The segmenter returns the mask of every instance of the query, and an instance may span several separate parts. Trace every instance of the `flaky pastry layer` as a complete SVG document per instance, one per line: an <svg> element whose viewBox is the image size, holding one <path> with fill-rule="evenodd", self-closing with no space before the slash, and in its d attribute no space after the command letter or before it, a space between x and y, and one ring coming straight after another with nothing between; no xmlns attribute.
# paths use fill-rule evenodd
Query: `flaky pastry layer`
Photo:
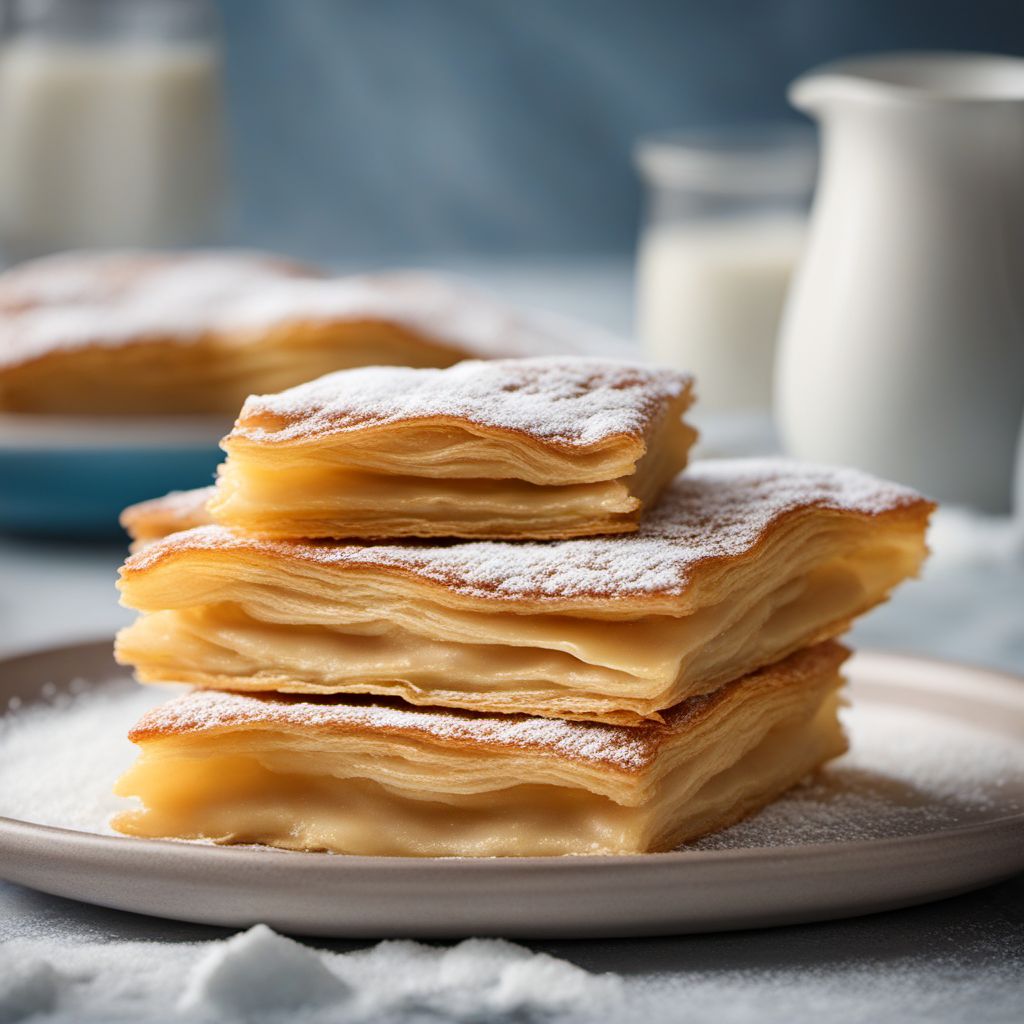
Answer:
<svg viewBox="0 0 1024 1024"><path fill-rule="evenodd" d="M635 535L544 544L474 543L442 545L319 545L267 540L210 526L156 542L125 564L120 585L124 603L146 613L118 637L117 656L147 682L179 682L227 690L321 693L368 693L399 697L411 703L634 724L815 642L837 635L921 566L929 504L910 492L857 475L786 463L734 460L698 464L677 480Z"/></svg>
<svg viewBox="0 0 1024 1024"><path fill-rule="evenodd" d="M372 367L332 374L280 394L250 397L223 446L227 454L210 508L213 518L224 525L278 537L433 537L546 539L634 531L643 509L684 466L696 434L681 418L691 402L691 380L687 375L606 360L553 357L515 360L467 361L445 370Z"/></svg>
<svg viewBox="0 0 1024 1024"><path fill-rule="evenodd" d="M118 782L117 793L139 798L143 807L116 817L114 827L131 835L186 838L371 855L448 856L514 856L662 851L731 823L768 802L846 746L837 717L843 647L830 643L811 648L703 697L694 698L666 714L664 723L631 727L417 709L396 703L316 701L198 691L148 713L130 735L143 752L140 761Z"/></svg>

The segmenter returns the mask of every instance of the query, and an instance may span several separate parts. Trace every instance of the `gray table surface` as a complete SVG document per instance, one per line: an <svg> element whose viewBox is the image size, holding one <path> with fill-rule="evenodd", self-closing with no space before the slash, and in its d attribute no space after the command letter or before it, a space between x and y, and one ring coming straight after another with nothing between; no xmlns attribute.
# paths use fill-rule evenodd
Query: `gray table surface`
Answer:
<svg viewBox="0 0 1024 1024"><path fill-rule="evenodd" d="M649 1020L785 1021L1019 1021L1024 1017L1024 876L989 889L927 906L846 921L762 931L656 939L541 943L536 946L593 970L618 972L630 979ZM924 653L1024 673L1024 547L1011 538L1007 525L972 533L957 525L923 582L911 584L858 627L853 640L860 645ZM112 634L129 616L117 606L112 583L124 550L119 546L0 539L0 655ZM157 941L175 943L220 937L226 932L91 907L0 882L0 940L59 935L68 942ZM554 275L546 269L492 271L490 282L512 296L589 317L620 331L627 325L629 282L621 267L599 266ZM354 944L317 942L323 948L348 949Z"/></svg>

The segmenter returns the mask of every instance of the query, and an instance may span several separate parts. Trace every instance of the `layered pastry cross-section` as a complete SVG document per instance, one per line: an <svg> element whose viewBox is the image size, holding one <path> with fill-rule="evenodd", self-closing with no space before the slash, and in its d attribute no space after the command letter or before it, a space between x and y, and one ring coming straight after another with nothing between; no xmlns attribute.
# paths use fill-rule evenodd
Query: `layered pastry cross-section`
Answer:
<svg viewBox="0 0 1024 1024"><path fill-rule="evenodd" d="M692 400L692 379L686 374L601 359L546 357L532 359L465 361L445 370L371 367L335 373L278 394L249 397L223 446L227 454L209 510L219 523L273 537L304 538L458 537L462 538L547 539L634 531L643 510L684 465L697 433L681 419Z"/></svg>
<svg viewBox="0 0 1024 1024"><path fill-rule="evenodd" d="M430 273L403 271L329 279L316 269L267 254L235 251L186 252L73 252L29 262L0 274L0 412L55 414L235 414L248 394L278 391L336 370L363 365L447 366L464 359L579 351L595 344L614 347L617 342L591 329L550 315L519 312L464 283Z"/></svg>
<svg viewBox="0 0 1024 1024"><path fill-rule="evenodd" d="M175 682L232 691L386 695L416 704L636 725L661 719L668 708L844 631L852 619L883 600L897 583L916 573L926 553L924 534L932 505L914 492L851 470L836 470L777 460L700 461L676 479L633 534L542 543L484 542L361 545L273 540L213 525L169 535L130 557L119 580L123 603L145 613L118 637L117 657L145 682Z"/></svg>
<svg viewBox="0 0 1024 1024"><path fill-rule="evenodd" d="M451 856L511 856L658 852L728 825L768 803L846 746L837 718L844 648L831 642L807 649L708 695L691 698L665 714L664 721L634 727L415 708L395 702L335 700L195 691L147 713L130 734L142 757L118 783L118 794L141 799L141 808L119 814L113 827L131 835L263 844L290 849L372 855Z"/></svg>

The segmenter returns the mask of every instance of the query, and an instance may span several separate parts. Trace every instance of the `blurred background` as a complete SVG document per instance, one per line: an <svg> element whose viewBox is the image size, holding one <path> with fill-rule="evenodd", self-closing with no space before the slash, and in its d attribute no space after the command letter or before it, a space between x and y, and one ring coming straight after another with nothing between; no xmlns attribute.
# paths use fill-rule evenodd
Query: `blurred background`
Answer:
<svg viewBox="0 0 1024 1024"><path fill-rule="evenodd" d="M1011 0L842 0L826 3L809 0L408 0L126 0L3 0L0 25L33 20L66 37L97 23L113 38L150 27L150 40L191 33L220 47L212 67L176 68L196 115L209 72L224 80L232 203L221 239L348 265L429 260L454 256L629 255L636 237L643 196L630 156L637 139L650 133L700 126L803 119L786 103L786 85L808 68L847 54L906 49L952 49L1020 53L1024 48L1024 8ZM41 132L45 100L36 98L32 123L5 132ZM150 102L150 133L170 102L154 93ZM0 104L15 103L9 87Z"/></svg>
<svg viewBox="0 0 1024 1024"><path fill-rule="evenodd" d="M801 118L786 102L786 85L808 68L847 54L900 49L954 49L1024 53L1024 6L1011 0L837 0L441 0L217 0L223 21L238 240L346 263L428 260L439 256L632 255L643 195L630 155L639 136L680 128Z"/></svg>

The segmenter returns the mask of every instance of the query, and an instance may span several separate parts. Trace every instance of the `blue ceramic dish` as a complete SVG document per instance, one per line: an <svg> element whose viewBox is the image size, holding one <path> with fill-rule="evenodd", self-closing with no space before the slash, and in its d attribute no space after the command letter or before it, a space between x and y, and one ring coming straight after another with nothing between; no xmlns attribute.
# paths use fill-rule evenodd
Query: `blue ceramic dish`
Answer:
<svg viewBox="0 0 1024 1024"><path fill-rule="evenodd" d="M0 531L63 538L109 538L119 536L118 515L126 505L171 491L209 484L223 455L217 444L229 425L203 418L147 419L111 418L107 420L7 415L0 417Z"/></svg>

